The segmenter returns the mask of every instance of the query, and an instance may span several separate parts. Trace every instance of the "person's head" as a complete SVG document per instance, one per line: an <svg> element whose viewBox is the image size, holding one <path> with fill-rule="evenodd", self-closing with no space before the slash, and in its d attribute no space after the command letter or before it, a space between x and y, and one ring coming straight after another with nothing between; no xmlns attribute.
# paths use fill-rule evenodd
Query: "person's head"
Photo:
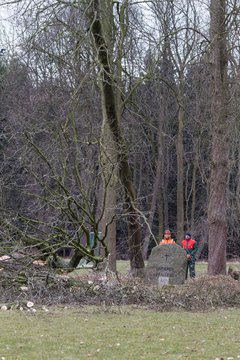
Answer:
<svg viewBox="0 0 240 360"><path fill-rule="evenodd" d="M190 232L186 232L185 235L185 239L187 240L191 239L191 233Z"/></svg>
<svg viewBox="0 0 240 360"><path fill-rule="evenodd" d="M170 230L165 230L165 233L164 234L165 238L170 238L171 237L171 233Z"/></svg>

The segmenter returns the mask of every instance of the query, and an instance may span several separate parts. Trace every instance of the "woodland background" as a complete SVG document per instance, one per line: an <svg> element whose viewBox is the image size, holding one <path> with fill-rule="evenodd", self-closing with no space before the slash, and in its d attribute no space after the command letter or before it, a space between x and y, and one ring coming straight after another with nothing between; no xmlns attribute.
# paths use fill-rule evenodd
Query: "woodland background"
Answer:
<svg viewBox="0 0 240 360"><path fill-rule="evenodd" d="M205 3L193 0L111 1L72 1L33 1L9 1L11 14L10 22L15 34L14 40L10 39L8 29L0 28L0 151L1 161L0 184L0 238L2 255L23 252L32 253L34 257L52 257L54 266L61 266L57 255L63 247L72 247L70 266L76 267L83 256L97 263L108 256L111 270L115 269L115 259L130 259L132 269L140 269L152 248L163 235L164 229L169 228L177 242L181 241L185 231L191 231L199 246L198 257L206 260L210 251L210 273L224 273L226 253L230 259L240 256L240 139L239 135L240 127L240 46L240 1L213 0Z"/></svg>

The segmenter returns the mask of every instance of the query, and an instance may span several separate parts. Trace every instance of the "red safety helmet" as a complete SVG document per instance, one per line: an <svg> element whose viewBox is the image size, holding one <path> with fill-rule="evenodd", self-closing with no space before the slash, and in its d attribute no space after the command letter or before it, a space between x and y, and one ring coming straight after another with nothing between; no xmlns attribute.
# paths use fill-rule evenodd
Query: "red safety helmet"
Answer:
<svg viewBox="0 0 240 360"><path fill-rule="evenodd" d="M165 235L171 235L171 234L170 230L165 230Z"/></svg>

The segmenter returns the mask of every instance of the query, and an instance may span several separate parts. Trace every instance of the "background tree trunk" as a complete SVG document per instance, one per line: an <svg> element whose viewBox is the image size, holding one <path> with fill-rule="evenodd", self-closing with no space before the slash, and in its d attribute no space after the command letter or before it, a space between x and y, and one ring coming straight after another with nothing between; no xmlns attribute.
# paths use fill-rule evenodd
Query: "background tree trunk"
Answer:
<svg viewBox="0 0 240 360"><path fill-rule="evenodd" d="M149 244L151 235L150 230L152 229L155 211L156 211L156 207L157 201L158 201L161 207L158 211L161 211L159 218L159 221L163 221L162 210L163 207L162 202L162 172L163 168L162 164L163 156L162 151L163 153L163 147L162 130L161 121L158 123L160 123L158 131L158 151L156 169L156 173L154 185L152 198L149 217L148 220L148 226L146 230L146 234L144 240L144 258L146 259L147 257Z"/></svg>
<svg viewBox="0 0 240 360"><path fill-rule="evenodd" d="M181 243L180 242L183 237L184 227L184 188L183 184L184 174L184 167L183 156L184 152L183 147L183 138L184 116L184 112L182 100L179 101L178 121L178 125L177 146L177 242Z"/></svg>
<svg viewBox="0 0 240 360"><path fill-rule="evenodd" d="M192 180L192 198L191 215L191 220L190 227L192 233L194 231L195 223L195 217L196 199L196 176L198 164L198 160L197 149L195 154L193 167Z"/></svg>
<svg viewBox="0 0 240 360"><path fill-rule="evenodd" d="M211 21L210 25L211 47L212 74L213 82L212 109L212 146L211 163L210 186L210 196L208 210L209 234L209 249L208 272L213 275L226 273L226 251L227 229L227 191L228 169L229 139L228 135L227 110L227 60L226 19L226 0L212 0L210 9Z"/></svg>

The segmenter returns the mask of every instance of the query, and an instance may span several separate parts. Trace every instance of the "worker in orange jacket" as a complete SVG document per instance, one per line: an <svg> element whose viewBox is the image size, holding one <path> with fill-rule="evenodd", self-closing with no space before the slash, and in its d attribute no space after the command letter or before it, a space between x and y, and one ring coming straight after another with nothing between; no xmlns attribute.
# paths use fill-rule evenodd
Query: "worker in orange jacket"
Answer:
<svg viewBox="0 0 240 360"><path fill-rule="evenodd" d="M168 244L176 244L174 240L171 238L171 234L170 230L165 230L164 237L160 242L159 245Z"/></svg>
<svg viewBox="0 0 240 360"><path fill-rule="evenodd" d="M190 275L190 278L195 278L195 268L196 254L198 249L196 240L192 239L191 237L191 233L189 232L188 231L185 235L185 236L181 243L183 248L186 252L187 256L187 264L186 279L188 276L188 271Z"/></svg>

